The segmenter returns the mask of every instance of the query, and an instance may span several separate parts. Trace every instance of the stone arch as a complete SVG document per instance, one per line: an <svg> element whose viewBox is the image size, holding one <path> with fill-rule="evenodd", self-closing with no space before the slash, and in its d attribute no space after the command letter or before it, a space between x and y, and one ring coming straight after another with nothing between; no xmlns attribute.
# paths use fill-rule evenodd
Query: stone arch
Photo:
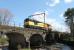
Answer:
<svg viewBox="0 0 74 50"><path fill-rule="evenodd" d="M8 39L9 44L9 48L8 46L9 50L18 50L18 46L19 44L22 48L26 46L26 39L23 34L16 32L7 32L6 35L7 36L9 40Z"/></svg>
<svg viewBox="0 0 74 50"><path fill-rule="evenodd" d="M53 35L51 31L50 33L46 34L45 39L46 46L47 45L52 45L52 42L53 44L55 40L54 39L54 33Z"/></svg>
<svg viewBox="0 0 74 50"><path fill-rule="evenodd" d="M30 37L29 41L30 39L30 44L31 48L38 48L42 47L44 41L42 35L38 34L34 34Z"/></svg>

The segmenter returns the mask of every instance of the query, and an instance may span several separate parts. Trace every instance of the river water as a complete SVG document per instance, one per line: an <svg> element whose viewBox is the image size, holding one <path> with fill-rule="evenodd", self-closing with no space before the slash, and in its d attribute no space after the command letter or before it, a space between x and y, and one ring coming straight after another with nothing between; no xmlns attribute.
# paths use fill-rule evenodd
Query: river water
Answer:
<svg viewBox="0 0 74 50"><path fill-rule="evenodd" d="M63 44L57 43L55 44L54 44L50 46L46 46L45 48L41 49L34 49L37 50L70 50L72 49L68 46ZM7 48L3 48L3 50L9 50Z"/></svg>
<svg viewBox="0 0 74 50"><path fill-rule="evenodd" d="M64 50L71 50L71 48L67 46L65 46L61 49Z"/></svg>
<svg viewBox="0 0 74 50"><path fill-rule="evenodd" d="M63 44L57 43L55 44L50 46L50 50L70 50L72 49L68 46Z"/></svg>
<svg viewBox="0 0 74 50"><path fill-rule="evenodd" d="M72 49L68 46L63 44L57 43L55 44L54 44L50 46L46 46L45 48L37 49L38 50L70 50Z"/></svg>

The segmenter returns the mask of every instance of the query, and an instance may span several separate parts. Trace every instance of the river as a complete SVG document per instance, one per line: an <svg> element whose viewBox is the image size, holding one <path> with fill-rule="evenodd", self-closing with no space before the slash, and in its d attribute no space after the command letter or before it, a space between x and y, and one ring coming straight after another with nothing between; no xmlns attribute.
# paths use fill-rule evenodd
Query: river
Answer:
<svg viewBox="0 0 74 50"><path fill-rule="evenodd" d="M57 43L50 46L46 46L45 48L38 49L34 49L37 50L70 50L72 49L68 46L63 44ZM7 48L3 48L3 50L9 50Z"/></svg>
<svg viewBox="0 0 74 50"><path fill-rule="evenodd" d="M50 46L51 49L49 50L70 50L72 49L68 46L63 44L57 43L55 44Z"/></svg>
<svg viewBox="0 0 74 50"><path fill-rule="evenodd" d="M68 46L63 44L57 43L50 46L46 46L45 48L35 49L38 50L70 50L72 49Z"/></svg>

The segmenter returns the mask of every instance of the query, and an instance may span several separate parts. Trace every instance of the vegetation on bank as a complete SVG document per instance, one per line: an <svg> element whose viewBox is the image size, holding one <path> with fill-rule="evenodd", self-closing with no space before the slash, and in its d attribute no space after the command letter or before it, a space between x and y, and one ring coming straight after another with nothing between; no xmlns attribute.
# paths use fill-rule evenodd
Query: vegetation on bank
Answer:
<svg viewBox="0 0 74 50"><path fill-rule="evenodd" d="M8 38L4 35L1 35L0 38L0 45L8 44L8 40L7 42Z"/></svg>

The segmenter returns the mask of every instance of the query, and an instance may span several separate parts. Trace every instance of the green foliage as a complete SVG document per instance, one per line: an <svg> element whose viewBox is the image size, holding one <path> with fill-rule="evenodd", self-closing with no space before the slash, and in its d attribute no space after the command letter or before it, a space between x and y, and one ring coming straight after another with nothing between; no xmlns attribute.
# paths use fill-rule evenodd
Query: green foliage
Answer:
<svg viewBox="0 0 74 50"><path fill-rule="evenodd" d="M4 35L0 36L0 45L7 44L8 42L8 40L7 42L8 38L4 38L3 36Z"/></svg>
<svg viewBox="0 0 74 50"><path fill-rule="evenodd" d="M66 36L66 38L65 36L63 40L68 41L74 41L74 37L70 36Z"/></svg>
<svg viewBox="0 0 74 50"><path fill-rule="evenodd" d="M64 16L66 20L66 22L70 27L71 22L74 22L72 20L74 17L74 8L69 8L65 11Z"/></svg>
<svg viewBox="0 0 74 50"><path fill-rule="evenodd" d="M64 16L66 21L65 21L68 26L69 26L71 34L72 34L73 37L74 35L74 8L69 8L65 11Z"/></svg>

